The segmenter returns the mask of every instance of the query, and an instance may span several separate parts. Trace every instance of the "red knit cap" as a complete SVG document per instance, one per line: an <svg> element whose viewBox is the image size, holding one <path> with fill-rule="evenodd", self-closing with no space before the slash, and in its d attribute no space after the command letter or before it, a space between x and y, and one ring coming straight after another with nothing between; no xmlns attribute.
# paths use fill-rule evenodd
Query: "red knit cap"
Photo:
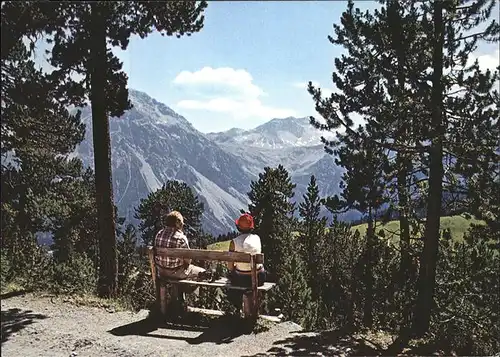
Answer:
<svg viewBox="0 0 500 357"><path fill-rule="evenodd" d="M253 229L254 227L254 222L253 218L250 214L246 214L246 213L242 215L241 215L235 222L238 227L243 230Z"/></svg>

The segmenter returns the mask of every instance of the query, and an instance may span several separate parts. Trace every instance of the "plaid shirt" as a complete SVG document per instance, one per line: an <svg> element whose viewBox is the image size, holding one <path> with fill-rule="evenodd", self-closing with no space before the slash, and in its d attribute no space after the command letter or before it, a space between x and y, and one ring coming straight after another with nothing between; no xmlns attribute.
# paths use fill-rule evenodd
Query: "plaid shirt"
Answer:
<svg viewBox="0 0 500 357"><path fill-rule="evenodd" d="M173 227L165 227L156 234L155 241L155 248L189 248L188 240L185 234ZM183 265L183 260L180 258L176 258L160 256L155 256L155 261L156 265L166 268L175 268L179 267Z"/></svg>

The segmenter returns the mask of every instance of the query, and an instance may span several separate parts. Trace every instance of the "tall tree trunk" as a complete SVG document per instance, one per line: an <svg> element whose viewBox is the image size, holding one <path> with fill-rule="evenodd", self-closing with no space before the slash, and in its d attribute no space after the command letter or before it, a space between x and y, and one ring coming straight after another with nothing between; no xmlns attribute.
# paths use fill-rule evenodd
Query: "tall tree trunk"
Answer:
<svg viewBox="0 0 500 357"><path fill-rule="evenodd" d="M432 113L432 124L433 136L430 149L429 186L429 195L427 199L427 212L424 239L424 245L419 272L418 293L413 330L419 337L429 330L436 278L436 269L440 235L439 233L442 201L443 157L443 138L444 132L443 121L443 88L442 84L443 62L444 27L442 9L443 11L443 2L435 0L433 4L434 11L433 20L435 33L433 38L435 39L432 58L433 70L431 107Z"/></svg>
<svg viewBox="0 0 500 357"><path fill-rule="evenodd" d="M400 265L400 282L399 286L405 286L409 276L409 269L411 260L409 251L410 245L410 228L408 216L408 209L407 180L408 166L406 161L402 160L398 175L398 198L400 209L399 207L400 237L401 260Z"/></svg>
<svg viewBox="0 0 500 357"><path fill-rule="evenodd" d="M410 244L410 228L408 216L409 209L408 192L407 188L409 167L410 165L404 155L398 153L398 159L400 162L398 166L398 178L397 178L399 209L400 235L400 243L401 257L397 283L398 288L404 295L406 297L404 306L401 312L402 316L401 327L401 332L406 331L411 324L411 308L412 306L410 292L410 271L411 267Z"/></svg>
<svg viewBox="0 0 500 357"><path fill-rule="evenodd" d="M96 194L98 221L99 253L100 257L99 264L98 294L103 297L111 297L115 295L117 287L117 251L115 229L114 207L112 185L110 136L109 129L108 112L106 106L105 89L107 69L107 58L105 15L102 10L102 4L96 2L92 4L91 49L90 55L91 59L90 67L91 79L91 95L94 155L95 171Z"/></svg>
<svg viewBox="0 0 500 357"><path fill-rule="evenodd" d="M403 152L398 152L396 157L397 177L398 205L399 206L398 213L400 225L400 241L401 259L398 286L404 288L408 279L408 272L410 264L409 246L410 244L410 228L408 216L408 178L411 168L411 158L408 158L408 154ZM397 73L399 94L399 98L397 102L398 110L397 138L401 138L407 143L411 134L408 123L411 122L408 116L408 111L405 92L406 74L405 66L406 60L406 54L404 50L403 36L404 30L399 12L401 8L401 4L397 1L393 1L388 4L388 9L392 14L392 19L395 29L394 35L397 63Z"/></svg>
<svg viewBox="0 0 500 357"><path fill-rule="evenodd" d="M16 222L14 226L15 232L12 236L12 240L11 251L9 256L13 258L13 268L15 272L26 270L26 265L28 262L29 257L33 255L32 249L32 230L30 226L30 219L27 213L27 206L28 186L25 182L19 185L18 214L16 218Z"/></svg>
<svg viewBox="0 0 500 357"><path fill-rule="evenodd" d="M367 327L372 327L373 323L373 266L373 262L374 234L374 225L371 207L369 210L369 214L367 232L366 260L365 278L366 290L365 302L363 312L363 324Z"/></svg>
<svg viewBox="0 0 500 357"><path fill-rule="evenodd" d="M307 242L306 247L307 251L304 256L306 257L307 261L306 263L308 268L307 275L309 284L311 282L311 290L312 298L316 301L318 297L318 293L317 284L314 283L314 280L317 279L317 263L315 258L317 250L316 245L321 234L317 228L318 224L318 221L314 221L315 217L308 217L307 219L309 220L308 225L306 236Z"/></svg>
<svg viewBox="0 0 500 357"><path fill-rule="evenodd" d="M355 312L357 291L357 267L355 266L351 272L351 277L350 281L348 297L346 318L347 322L347 328L350 332L355 330Z"/></svg>

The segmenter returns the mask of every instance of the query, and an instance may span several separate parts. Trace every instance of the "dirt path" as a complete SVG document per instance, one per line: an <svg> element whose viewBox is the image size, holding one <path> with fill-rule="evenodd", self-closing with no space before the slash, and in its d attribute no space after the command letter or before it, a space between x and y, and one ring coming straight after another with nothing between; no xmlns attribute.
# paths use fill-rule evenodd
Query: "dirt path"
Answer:
<svg viewBox="0 0 500 357"><path fill-rule="evenodd" d="M278 346L275 342L293 337L293 332L301 330L298 325L291 323L274 324L269 330L256 334L238 332L237 326L230 326L214 323L208 327L178 326L171 325L162 327L155 327L145 319L148 313L144 310L138 313L126 312L109 312L102 308L85 307L28 294L24 296L13 297L1 300L2 357L18 357L45 356L49 357L88 356L124 356L128 357L165 356L209 357L214 356L247 356L294 353L283 346Z"/></svg>

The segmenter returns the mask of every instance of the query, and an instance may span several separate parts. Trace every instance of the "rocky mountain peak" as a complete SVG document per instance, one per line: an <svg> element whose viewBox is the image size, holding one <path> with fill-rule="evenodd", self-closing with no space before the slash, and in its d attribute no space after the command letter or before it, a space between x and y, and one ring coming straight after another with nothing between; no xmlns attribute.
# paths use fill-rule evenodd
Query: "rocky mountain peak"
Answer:
<svg viewBox="0 0 500 357"><path fill-rule="evenodd" d="M321 133L310 125L307 118L274 119L252 130L233 129L220 133L204 134L198 131L183 117L164 104L154 99L145 93L131 89L128 94L134 107L119 118L111 118L110 125L114 197L120 213L133 223L137 223L133 217L140 200L169 180L175 179L186 182L200 198L205 206L203 225L205 230L214 234L225 233L234 228L234 220L242 209L247 209L251 181L256 179L265 166L276 166L279 162L288 169L297 188L295 196L299 201L305 190L311 174L315 174L324 194L336 193L338 186L335 176L340 175L331 156L326 155L319 140ZM91 107L85 107L82 117L87 124L85 140L79 145L75 154L83 159L85 165L93 166Z"/></svg>

